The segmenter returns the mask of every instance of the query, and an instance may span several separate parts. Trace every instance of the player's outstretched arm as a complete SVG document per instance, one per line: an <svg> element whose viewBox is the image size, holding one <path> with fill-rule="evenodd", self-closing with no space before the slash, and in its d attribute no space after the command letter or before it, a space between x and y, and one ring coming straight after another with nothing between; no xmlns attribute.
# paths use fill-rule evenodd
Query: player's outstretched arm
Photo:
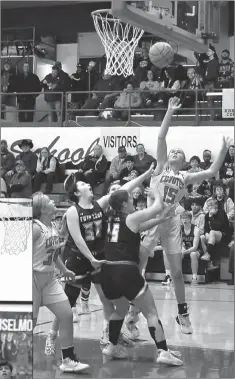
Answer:
<svg viewBox="0 0 235 379"><path fill-rule="evenodd" d="M129 229L136 233L140 231L141 224L154 218L160 213L162 212L164 206L162 198L158 190L156 188L154 191L154 195L155 199L153 204L149 207L143 210L132 213L127 216L126 223Z"/></svg>
<svg viewBox="0 0 235 379"><path fill-rule="evenodd" d="M180 100L179 98L175 97L169 99L168 108L164 118L162 122L158 136L157 149L157 166L155 170L154 175L157 175L162 172L164 166L167 161L167 150L166 137L168 132L172 117L175 111L181 107Z"/></svg>
<svg viewBox="0 0 235 379"><path fill-rule="evenodd" d="M125 184L120 188L123 190L125 190L129 192L129 193L133 191L135 188L140 186L145 180L150 178L153 172L154 168L154 162L150 167L145 173ZM103 210L105 210L108 208L109 204L109 202L110 194L104 196L97 201Z"/></svg>
<svg viewBox="0 0 235 379"><path fill-rule="evenodd" d="M187 173L185 177L185 183L186 187L189 184L200 183L215 176L218 172L224 161L229 146L233 144L233 139L229 137L223 137L222 142L222 146L218 155L209 169L195 173Z"/></svg>

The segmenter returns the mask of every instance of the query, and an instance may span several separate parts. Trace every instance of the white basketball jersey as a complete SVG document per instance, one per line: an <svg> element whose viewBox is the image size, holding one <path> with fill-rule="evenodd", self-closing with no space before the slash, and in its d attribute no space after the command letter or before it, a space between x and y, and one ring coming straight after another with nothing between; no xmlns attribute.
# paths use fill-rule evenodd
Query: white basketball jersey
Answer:
<svg viewBox="0 0 235 379"><path fill-rule="evenodd" d="M53 272L55 267L55 262L60 252L60 238L56 229L52 226L51 228L46 226L38 220L33 221L40 227L41 231L41 236L36 242L33 247L33 270L43 272Z"/></svg>
<svg viewBox="0 0 235 379"><path fill-rule="evenodd" d="M153 188L157 187L163 199L164 203L168 204L167 205L179 203L184 196L186 191L185 184L185 172L179 172L178 174L174 174L174 172L170 169L165 169L162 173L158 175L151 178L150 187Z"/></svg>

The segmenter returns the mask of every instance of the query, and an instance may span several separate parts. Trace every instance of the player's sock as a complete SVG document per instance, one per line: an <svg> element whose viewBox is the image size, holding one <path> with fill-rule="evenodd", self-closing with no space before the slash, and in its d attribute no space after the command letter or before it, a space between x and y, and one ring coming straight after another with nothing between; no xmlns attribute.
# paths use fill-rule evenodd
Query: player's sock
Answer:
<svg viewBox="0 0 235 379"><path fill-rule="evenodd" d="M156 336L156 328L154 326L150 326L152 327L149 327L149 330L150 334L154 341L158 349L162 349L163 350L168 351L168 349L166 341L167 340L157 341ZM162 329L163 331L163 327L162 324L160 320L158 320L158 322ZM164 330L163 333L164 335Z"/></svg>
<svg viewBox="0 0 235 379"><path fill-rule="evenodd" d="M109 340L113 345L117 345L118 340L121 330L124 320L124 319L122 320L110 320L109 323Z"/></svg>
<svg viewBox="0 0 235 379"><path fill-rule="evenodd" d="M182 314L186 314L188 310L187 303L180 303L182 304L178 304L178 313L182 315Z"/></svg>
<svg viewBox="0 0 235 379"><path fill-rule="evenodd" d="M165 270L166 272L166 276L171 276L171 271L169 270Z"/></svg>
<svg viewBox="0 0 235 379"><path fill-rule="evenodd" d="M192 275L193 279L197 279L197 274L194 274Z"/></svg>
<svg viewBox="0 0 235 379"><path fill-rule="evenodd" d="M58 331L55 331L51 329L49 332L50 335L54 337L56 337L58 335Z"/></svg>
<svg viewBox="0 0 235 379"><path fill-rule="evenodd" d="M207 246L208 255L209 253L211 260L213 258L214 246L215 245L209 244Z"/></svg>
<svg viewBox="0 0 235 379"><path fill-rule="evenodd" d="M70 346L72 347L62 348L61 347L62 353L62 358L64 359L68 358L73 359L75 354L74 353L74 346Z"/></svg>

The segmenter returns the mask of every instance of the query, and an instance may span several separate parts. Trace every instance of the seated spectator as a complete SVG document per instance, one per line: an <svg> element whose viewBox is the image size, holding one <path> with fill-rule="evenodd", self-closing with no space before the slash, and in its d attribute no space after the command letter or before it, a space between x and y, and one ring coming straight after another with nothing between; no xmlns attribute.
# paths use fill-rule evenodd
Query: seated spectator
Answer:
<svg viewBox="0 0 235 379"><path fill-rule="evenodd" d="M185 209L189 210L191 208L191 204L193 200L197 199L201 201L202 201L203 205L207 199L211 196L211 188L210 184L206 181L203 181L201 184L197 183L188 185L187 187L187 191L185 195L185 199L184 203L185 205Z"/></svg>
<svg viewBox="0 0 235 379"><path fill-rule="evenodd" d="M169 67L165 69L164 68L164 73L163 80L161 84L161 88L159 89L165 89L168 91L161 92L159 96L158 107L159 108L165 108L162 110L158 110L157 114L155 115L159 114L160 118L163 119L165 115L166 111L168 107L168 103L170 98L176 96L180 97L180 93L177 91L180 89L181 85L180 86L180 81L175 78L175 72L173 67Z"/></svg>
<svg viewBox="0 0 235 379"><path fill-rule="evenodd" d="M222 179L223 183L229 187L234 180L234 145L231 145L229 148L226 156L222 166L221 167L219 173L220 179Z"/></svg>
<svg viewBox="0 0 235 379"><path fill-rule="evenodd" d="M133 85L129 82L126 87L117 99L115 103L114 102L114 111L113 109L112 115L114 119L128 120L129 116L129 113L132 113L131 111L129 112L129 110L137 109L141 107L142 101L141 96L139 92L130 92L133 91ZM121 108L121 110L119 109L115 109L116 108Z"/></svg>
<svg viewBox="0 0 235 379"><path fill-rule="evenodd" d="M189 211L185 211L180 215L182 226L181 225L182 247L182 259L186 259L190 258L191 262L192 276L192 280L191 285L195 286L198 284L197 277L198 267L198 263L199 259L202 254L199 248L200 236L200 232L198 228L192 222L192 215Z"/></svg>
<svg viewBox="0 0 235 379"><path fill-rule="evenodd" d="M113 182L110 186L107 193L110 194L116 191L121 188L120 181L116 180L118 181Z"/></svg>
<svg viewBox="0 0 235 379"><path fill-rule="evenodd" d="M207 170L211 166L213 162L211 160L211 151L207 149L203 151L203 162L200 163L199 167L203 170Z"/></svg>
<svg viewBox="0 0 235 379"><path fill-rule="evenodd" d="M219 210L221 210L225 211L229 221L232 221L234 218L234 204L231 198L228 197L226 193L226 186L220 181L218 181L214 183L213 188L213 194L205 203L203 209L206 214L209 210L208 205L208 203L209 205L211 200L216 200L218 205Z"/></svg>
<svg viewBox="0 0 235 379"><path fill-rule="evenodd" d="M1 176L0 180L1 178L0 187L0 197L6 197L7 195L7 186L5 181Z"/></svg>
<svg viewBox="0 0 235 379"><path fill-rule="evenodd" d="M144 210L146 207L147 209L147 200L145 196L143 195L139 195L139 197L137 199L136 203L136 207L135 207L137 211Z"/></svg>
<svg viewBox="0 0 235 379"><path fill-rule="evenodd" d="M113 181L118 179L121 171L126 165L125 158L127 154L127 152L125 146L119 146L118 151L118 155L113 158L111 162L110 168L106 175L105 182L104 194L106 194L108 189L110 185Z"/></svg>
<svg viewBox="0 0 235 379"><path fill-rule="evenodd" d="M78 171L76 174L76 179L90 184L93 190L96 185L97 185L104 181L108 166L108 162L103 152L102 146L96 144L93 150L93 155L89 155L85 157L84 161L79 164L78 167Z"/></svg>
<svg viewBox="0 0 235 379"><path fill-rule="evenodd" d="M203 171L200 167L200 162L201 164L200 158L197 156L192 156L190 159L189 163L190 163L191 168L189 169L188 170L189 173L193 173L201 171Z"/></svg>
<svg viewBox="0 0 235 379"><path fill-rule="evenodd" d="M15 162L15 167L14 174L10 176L7 176L6 179L7 185L9 189L8 192L11 198L30 198L32 195L32 187L31 178L30 174L26 171L26 168L24 162L20 160L19 160Z"/></svg>
<svg viewBox="0 0 235 379"><path fill-rule="evenodd" d="M129 181L133 179L134 172L135 173L137 173L136 178L138 175L139 174L134 165L134 160L132 156L131 155L127 155L125 159L126 166L121 171L118 179L120 180L120 184L123 185Z"/></svg>
<svg viewBox="0 0 235 379"><path fill-rule="evenodd" d="M61 123L62 119L61 107L62 103L62 95L59 93L54 93L56 92L60 92L61 90L62 85L61 80L59 76L59 72L58 68L54 65L52 68L52 72L46 76L42 82L44 86L44 90L45 94L44 97L45 101L48 105L49 109L48 121L50 123L54 122L55 118L55 114L56 116L56 121Z"/></svg>
<svg viewBox="0 0 235 379"><path fill-rule="evenodd" d="M195 89L200 88L202 88L203 79L197 74L194 68L190 68L187 70L187 74L188 80L186 80L183 89L187 89L190 91L185 91L181 92L180 98L181 100L182 108L191 108L194 106L196 99ZM198 93L198 99L202 98L201 97L200 93Z"/></svg>
<svg viewBox="0 0 235 379"><path fill-rule="evenodd" d="M233 278L226 283L229 285L234 285L234 235L233 238L229 245L230 252L229 257L229 272L231 273L232 277Z"/></svg>
<svg viewBox="0 0 235 379"><path fill-rule="evenodd" d="M77 67L76 72L74 73L70 76L71 80L71 90L72 92L71 97L71 101L73 104L75 108L79 109L85 102L86 97L87 95L86 93L82 93L82 91L86 91L86 75L84 69L82 65L78 63L76 67ZM72 93L74 92L80 92L78 93Z"/></svg>
<svg viewBox="0 0 235 379"><path fill-rule="evenodd" d="M136 146L136 150L137 154L133 156L133 159L134 165L139 173L141 175L149 169L152 163L154 163L155 166L157 164L156 160L153 156L146 153L144 145L141 143Z"/></svg>
<svg viewBox="0 0 235 379"><path fill-rule="evenodd" d="M160 87L160 82L156 80L154 80L154 75L153 71L149 70L147 73L147 80L140 83L140 89L143 90L149 90L149 92L143 92L142 95L144 106L147 106L150 107L154 105L152 104L158 101L158 95Z"/></svg>
<svg viewBox="0 0 235 379"><path fill-rule="evenodd" d="M112 108L114 104L115 100L118 95L118 93L109 93L107 92L114 91L118 91L119 89L119 83L116 77L113 77L104 73L102 78L96 83L94 88L93 89L92 98L87 99L87 100L81 109L85 111L85 110L94 109L92 110L100 108L98 109ZM83 114L88 115L97 115L97 111L90 111L86 112L83 112ZM97 91L106 91L104 92L95 92Z"/></svg>
<svg viewBox="0 0 235 379"><path fill-rule="evenodd" d="M137 200L139 197L139 196L144 194L144 188L142 187L137 187L132 191L132 195L134 207L138 206L137 205Z"/></svg>
<svg viewBox="0 0 235 379"><path fill-rule="evenodd" d="M24 139L26 140L21 140L18 145L19 147L22 151L19 155L16 156L16 160L21 160L24 162L26 169L26 170L31 176L33 178L36 172L37 162L37 155L33 152L30 150L34 147L33 146L32 140L28 139ZM7 175L12 175L13 173L13 171L9 171Z"/></svg>
<svg viewBox="0 0 235 379"><path fill-rule="evenodd" d="M53 188L53 183L56 183L58 178L59 170L59 164L57 159L52 155L47 147L43 147L40 152L37 163L36 173L34 179L34 192L40 191L42 183L46 183L46 193L51 193Z"/></svg>
<svg viewBox="0 0 235 379"><path fill-rule="evenodd" d="M141 82L147 79L147 73L151 66L149 63L149 56L147 59L143 59L143 58L139 61L138 65L135 70L134 72L134 76L133 80L135 84L135 86L139 88Z"/></svg>
<svg viewBox="0 0 235 379"><path fill-rule="evenodd" d="M7 172L14 169L15 158L13 154L8 150L8 145L6 140L1 140L1 177L4 178L5 178Z"/></svg>
<svg viewBox="0 0 235 379"><path fill-rule="evenodd" d="M234 88L234 63L230 57L230 53L228 49L224 49L222 52L221 56L221 60L219 64L219 69L218 84L219 88Z"/></svg>
<svg viewBox="0 0 235 379"><path fill-rule="evenodd" d="M30 71L30 67L28 62L23 63L23 73L19 73L16 77L16 92L20 93L24 93L20 95L17 95L18 107L19 111L18 118L20 122L33 122L34 118L34 112L36 103L36 99L42 89L40 81L37 75L31 72ZM31 92L38 92L38 94L26 94Z"/></svg>
<svg viewBox="0 0 235 379"><path fill-rule="evenodd" d="M202 208L202 200L198 198L193 198L195 199L192 199L191 207L192 211L191 213L192 215L192 219L191 221L193 225L197 226L198 230L199 228L200 235L202 235L204 234L205 222L205 214Z"/></svg>
<svg viewBox="0 0 235 379"><path fill-rule="evenodd" d="M13 369L12 365L8 362L7 361L3 361L1 362L0 363L0 378L7 379L13 379Z"/></svg>
<svg viewBox="0 0 235 379"><path fill-rule="evenodd" d="M211 200L208 203L208 211L205 216L205 226L204 235L201 235L201 242L204 255L200 258L207 261L214 261L214 250L215 244L222 242L228 242L229 237L230 233L229 228L229 222L226 214L224 210L219 210L218 202L215 200Z"/></svg>

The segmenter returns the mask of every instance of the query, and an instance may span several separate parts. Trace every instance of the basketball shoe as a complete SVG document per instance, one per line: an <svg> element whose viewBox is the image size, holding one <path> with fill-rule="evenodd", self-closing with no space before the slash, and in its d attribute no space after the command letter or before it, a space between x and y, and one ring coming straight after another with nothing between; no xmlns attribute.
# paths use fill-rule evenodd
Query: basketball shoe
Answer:
<svg viewBox="0 0 235 379"><path fill-rule="evenodd" d="M60 365L60 369L61 371L66 373L73 372L81 372L85 370L90 367L88 364L83 363L79 362L79 361L75 355L74 355L72 359L68 357L64 359L62 359L62 364Z"/></svg>
<svg viewBox="0 0 235 379"><path fill-rule="evenodd" d="M107 325L103 330L103 334L100 340L100 345L107 345L109 342L109 326Z"/></svg>
<svg viewBox="0 0 235 379"><path fill-rule="evenodd" d="M191 285L192 286L198 286L198 281L197 276L196 278L192 278Z"/></svg>
<svg viewBox="0 0 235 379"><path fill-rule="evenodd" d="M171 275L166 275L164 279L161 283L163 286L168 286L172 284L172 280L170 276Z"/></svg>
<svg viewBox="0 0 235 379"><path fill-rule="evenodd" d="M192 334L193 332L193 331L190 320L189 319L189 314L187 313L183 314L178 314L176 317L176 321L180 326L182 333L187 334Z"/></svg>
<svg viewBox="0 0 235 379"><path fill-rule="evenodd" d="M128 355L127 351L125 347L118 344L117 345L113 345L110 341L107 346L102 350L102 354L106 355L113 358L120 359L124 359L128 357Z"/></svg>
<svg viewBox="0 0 235 379"><path fill-rule="evenodd" d="M57 333L53 332L55 331L50 331L47 336L46 340L45 349L45 355L50 356L54 356L56 353L56 343Z"/></svg>
<svg viewBox="0 0 235 379"><path fill-rule="evenodd" d="M79 315L78 315L76 306L72 308L73 318L73 323L77 323L79 320Z"/></svg>
<svg viewBox="0 0 235 379"><path fill-rule="evenodd" d="M89 308L89 304L88 301L81 300L81 310L82 314L90 314L91 312Z"/></svg>
<svg viewBox="0 0 235 379"><path fill-rule="evenodd" d="M160 349L158 351L157 363L160 363L172 366L179 366L183 365L183 362L178 358L180 355L180 353L175 351L176 352L169 350L167 351Z"/></svg>

